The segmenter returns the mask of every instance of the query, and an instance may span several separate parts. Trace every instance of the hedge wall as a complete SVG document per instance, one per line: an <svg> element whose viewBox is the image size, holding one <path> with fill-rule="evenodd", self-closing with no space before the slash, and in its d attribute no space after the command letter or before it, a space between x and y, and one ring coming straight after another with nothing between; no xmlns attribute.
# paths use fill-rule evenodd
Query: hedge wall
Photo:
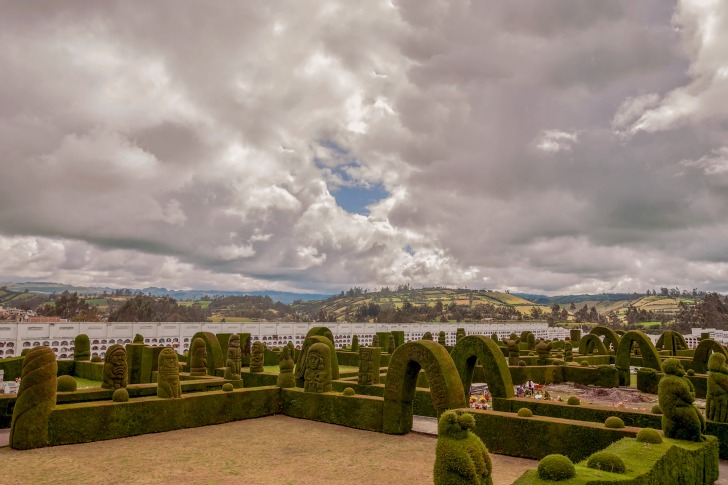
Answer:
<svg viewBox="0 0 728 485"><path fill-rule="evenodd" d="M433 405L430 390L425 388L417 387L415 391L415 396L413 402L413 414L418 416L437 417L437 412ZM362 395L383 397L384 389L384 384L372 385L361 385L356 382L348 382L340 380L332 382L333 390L337 392L341 392L347 387L352 387L357 395Z"/></svg>
<svg viewBox="0 0 728 485"><path fill-rule="evenodd" d="M4 369L4 380L9 381L21 377L22 367L24 357L20 356L16 357L12 357L0 359L0 369Z"/></svg>
<svg viewBox="0 0 728 485"><path fill-rule="evenodd" d="M251 373L244 369L241 373L243 378L244 388L255 388L263 386L275 386L277 381L278 373L261 372L263 373Z"/></svg>
<svg viewBox="0 0 728 485"><path fill-rule="evenodd" d="M468 409L476 421L474 432L484 441L490 452L534 459L540 459L549 454L557 453L565 455L574 461L581 460L594 453L623 438L637 436L638 428L628 427L617 429L605 428L603 424L535 416L528 418L522 418L512 413Z"/></svg>
<svg viewBox="0 0 728 485"><path fill-rule="evenodd" d="M710 437L707 442L697 443L666 439L660 444L649 444L641 443L632 438L625 438L607 447L605 451L616 454L623 459L627 470L625 474L619 474L587 468L586 460L576 465L576 474L574 478L557 482L564 485L598 485L631 483L648 484L676 484L707 485L715 482L719 475L716 439ZM551 484L555 482L540 480L536 470L527 470L513 485Z"/></svg>
<svg viewBox="0 0 728 485"><path fill-rule="evenodd" d="M229 392L215 391L185 395L180 399L161 399L154 397L133 400L123 403L108 401L88 403L57 405L56 409L51 413L49 421L49 444L54 445L78 443L126 437L135 435L215 424L276 414L278 410L278 389L274 387L254 389L240 389Z"/></svg>
<svg viewBox="0 0 728 485"><path fill-rule="evenodd" d="M74 370L73 375L89 380L101 382L103 377L103 362L95 363L88 361L75 361Z"/></svg>
<svg viewBox="0 0 728 485"><path fill-rule="evenodd" d="M640 391L653 394L657 394L657 386L660 379L664 376L664 372L658 372L653 369L642 368L637 371L637 387ZM685 376L694 386L697 398L705 399L707 392L707 386L708 376L704 374L702 375L698 374L693 376L687 375Z"/></svg>
<svg viewBox="0 0 728 485"><path fill-rule="evenodd" d="M320 393L310 393L298 388L281 389L281 407L283 414L294 417L306 419L372 431L382 432L383 428L382 422L384 401L382 397L368 396L344 396L338 392Z"/></svg>

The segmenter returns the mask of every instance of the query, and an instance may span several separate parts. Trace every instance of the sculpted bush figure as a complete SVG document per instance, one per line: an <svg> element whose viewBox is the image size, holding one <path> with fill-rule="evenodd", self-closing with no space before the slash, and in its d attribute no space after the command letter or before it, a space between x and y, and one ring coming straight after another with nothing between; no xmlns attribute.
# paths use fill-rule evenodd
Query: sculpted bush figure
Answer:
<svg viewBox="0 0 728 485"><path fill-rule="evenodd" d="M203 339L198 337L193 341L189 352L190 364L190 376L207 376L207 351L205 343Z"/></svg>
<svg viewBox="0 0 728 485"><path fill-rule="evenodd" d="M658 392L659 405L663 412L662 425L665 437L691 441L703 441L702 433L705 428L705 421L699 410L693 405L695 396L690 383L685 377L685 373L678 359L666 359L663 364L664 377L659 381Z"/></svg>
<svg viewBox="0 0 728 485"><path fill-rule="evenodd" d="M144 343L144 337L140 334L136 333L133 340L133 343Z"/></svg>
<svg viewBox="0 0 728 485"><path fill-rule="evenodd" d="M240 343L240 338L238 334L232 334L228 342L227 358L226 363L226 370L224 376L225 379L230 380L242 380L241 372L242 362L242 353Z"/></svg>
<svg viewBox="0 0 728 485"><path fill-rule="evenodd" d="M573 360L573 351L571 342L568 341L564 343L564 361L567 362L572 362Z"/></svg>
<svg viewBox="0 0 728 485"><path fill-rule="evenodd" d="M388 345L387 349L389 354L395 353L394 352L396 348L396 343L393 335L389 335L388 340Z"/></svg>
<svg viewBox="0 0 728 485"><path fill-rule="evenodd" d="M158 364L157 396L161 398L181 398L181 386L179 376L178 356L172 348L166 347L159 353Z"/></svg>
<svg viewBox="0 0 728 485"><path fill-rule="evenodd" d="M128 384L128 374L127 355L125 347L120 344L113 344L106 352L101 388L113 389L126 388Z"/></svg>
<svg viewBox="0 0 728 485"><path fill-rule="evenodd" d="M377 348L359 348L359 364L358 383L364 385L379 384L379 372L381 360L381 350Z"/></svg>
<svg viewBox="0 0 728 485"><path fill-rule="evenodd" d="M371 347L379 347L379 339L378 335L374 335L372 341Z"/></svg>
<svg viewBox="0 0 728 485"><path fill-rule="evenodd" d="M535 349L538 355L539 360L543 361L549 357L550 351L552 347L552 343L548 343L543 340L541 340L535 345Z"/></svg>
<svg viewBox="0 0 728 485"><path fill-rule="evenodd" d="M706 418L713 421L720 422L728 422L728 366L724 355L716 352L711 355L708 361L708 368L709 374L707 387L706 406Z"/></svg>
<svg viewBox="0 0 728 485"><path fill-rule="evenodd" d="M288 346L284 346L282 351L279 356L279 373L276 384L280 388L291 388L295 387L295 379L293 375L294 365L294 361Z"/></svg>
<svg viewBox="0 0 728 485"><path fill-rule="evenodd" d="M306 366L304 376L304 390L307 392L315 392L319 393L332 391L331 376L331 360L329 347L326 344L318 342L310 346L306 356Z"/></svg>
<svg viewBox="0 0 728 485"><path fill-rule="evenodd" d="M520 356L520 346L519 348L520 338L515 337L512 333L511 338L505 340L505 343L508 349L509 365L514 366L518 365L518 363Z"/></svg>
<svg viewBox="0 0 728 485"><path fill-rule="evenodd" d="M434 466L434 485L492 485L492 464L487 449L479 437L471 431L475 425L475 420L471 414L459 412L455 410L450 410L443 413L438 424L438 438L436 448L436 458Z"/></svg>
<svg viewBox="0 0 728 485"><path fill-rule="evenodd" d="M265 344L259 341L255 341L252 347L251 354L250 373L259 373L264 372L264 362Z"/></svg>

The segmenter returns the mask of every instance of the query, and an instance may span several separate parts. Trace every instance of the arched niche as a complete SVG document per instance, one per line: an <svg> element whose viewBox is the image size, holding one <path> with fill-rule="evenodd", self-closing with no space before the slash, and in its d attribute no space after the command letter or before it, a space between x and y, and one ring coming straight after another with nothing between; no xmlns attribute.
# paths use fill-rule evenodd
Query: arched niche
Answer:
<svg viewBox="0 0 728 485"><path fill-rule="evenodd" d="M507 361L499 346L489 337L474 335L463 337L451 350L451 356L462 382L464 390L469 392L476 363L480 362L483 368L488 389L493 397L504 398L510 398L514 396L513 384Z"/></svg>
<svg viewBox="0 0 728 485"><path fill-rule="evenodd" d="M654 345L647 335L640 331L634 330L630 330L623 335L620 342L615 359L615 363L619 373L619 381L621 386L628 386L630 382L630 376L629 372L630 364L630 356L632 347L635 343L638 345L642 359L642 367L652 368L658 371L662 370L662 361Z"/></svg>
<svg viewBox="0 0 728 485"><path fill-rule="evenodd" d="M598 335L592 334L591 333L582 337L579 343L579 354L583 356L591 354L598 355L609 355L608 349L599 337Z"/></svg>
<svg viewBox="0 0 728 485"><path fill-rule="evenodd" d="M615 331L607 327L601 326L596 326L589 334L600 336L598 337L603 337L603 342L608 351L616 352L618 348L621 338L619 334Z"/></svg>

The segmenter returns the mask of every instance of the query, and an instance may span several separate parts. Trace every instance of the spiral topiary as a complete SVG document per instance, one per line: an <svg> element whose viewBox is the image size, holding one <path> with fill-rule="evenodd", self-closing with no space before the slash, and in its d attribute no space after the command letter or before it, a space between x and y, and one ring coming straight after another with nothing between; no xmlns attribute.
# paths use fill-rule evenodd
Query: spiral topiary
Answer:
<svg viewBox="0 0 728 485"><path fill-rule="evenodd" d="M651 411L652 414L662 414L662 410L658 403L652 406Z"/></svg>
<svg viewBox="0 0 728 485"><path fill-rule="evenodd" d="M77 390L77 382L72 376L68 375L62 375L57 378L57 392L73 392Z"/></svg>
<svg viewBox="0 0 728 485"><path fill-rule="evenodd" d="M129 394L127 389L125 388L120 388L116 390L115 390L112 396L112 401L115 402L128 402L129 400Z"/></svg>
<svg viewBox="0 0 728 485"><path fill-rule="evenodd" d="M540 460L537 470L538 477L544 480L559 481L573 478L576 474L575 466L568 457L560 454L551 454Z"/></svg>
<svg viewBox="0 0 728 485"><path fill-rule="evenodd" d="M518 411L518 416L527 418L533 416L533 414L531 410L527 408L520 408Z"/></svg>
<svg viewBox="0 0 728 485"><path fill-rule="evenodd" d="M575 405L580 405L580 399L576 396L570 396L567 401L567 404L570 405L574 406Z"/></svg>
<svg viewBox="0 0 728 485"><path fill-rule="evenodd" d="M639 442L655 444L659 444L663 442L662 437L657 430L650 428L644 428L637 433L636 440Z"/></svg>
<svg viewBox="0 0 728 485"><path fill-rule="evenodd" d="M622 474L626 472L626 466L624 460L618 455L612 452L606 451L600 451L590 456L587 462L587 466L588 468L600 470L613 473Z"/></svg>
<svg viewBox="0 0 728 485"><path fill-rule="evenodd" d="M228 382L228 383L223 384L222 389L222 391L227 392L232 392L234 389L233 384Z"/></svg>
<svg viewBox="0 0 728 485"><path fill-rule="evenodd" d="M610 428L617 429L626 427L623 421L623 420L618 417L614 416L609 416L605 421L605 427Z"/></svg>
<svg viewBox="0 0 728 485"><path fill-rule="evenodd" d="M355 391L353 388L349 387L348 387L344 389L342 393L345 396L353 396L355 395Z"/></svg>

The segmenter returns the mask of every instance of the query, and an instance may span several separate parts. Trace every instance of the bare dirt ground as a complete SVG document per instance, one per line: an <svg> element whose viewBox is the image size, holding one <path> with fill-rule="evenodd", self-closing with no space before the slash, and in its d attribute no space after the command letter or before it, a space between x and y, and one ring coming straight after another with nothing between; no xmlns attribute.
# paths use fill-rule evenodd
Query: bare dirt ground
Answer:
<svg viewBox="0 0 728 485"><path fill-rule="evenodd" d="M277 415L264 418L122 439L21 451L0 446L1 484L96 484L113 483L136 484L240 484L252 485L273 484L373 484L433 483L432 469L435 457L436 437L414 433L402 436L387 435ZM537 466L537 461L492 454L495 485L509 485L526 470Z"/></svg>

